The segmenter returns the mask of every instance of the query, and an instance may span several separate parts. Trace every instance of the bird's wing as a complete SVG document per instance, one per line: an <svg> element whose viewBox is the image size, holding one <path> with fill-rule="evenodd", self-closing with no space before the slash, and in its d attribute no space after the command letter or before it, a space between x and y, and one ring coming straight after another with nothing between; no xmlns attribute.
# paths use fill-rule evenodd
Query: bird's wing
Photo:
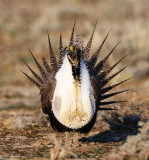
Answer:
<svg viewBox="0 0 149 160"><path fill-rule="evenodd" d="M63 59L64 55L63 48L62 40L62 36L60 36L59 50L59 54L58 61L57 63L56 57L52 48L52 47L48 31L47 30L49 46L49 50L50 64L49 64L43 55L42 60L43 65L40 64L34 56L30 49L29 50L35 62L40 73L40 75L35 72L27 63L25 63L28 68L31 72L35 78L36 79L34 79L22 71L27 77L29 79L35 84L40 91L41 99L42 109L45 114L50 114L51 110L51 100L53 99L54 89L55 91L56 82L55 78L54 78L57 71L60 67L62 64Z"/></svg>
<svg viewBox="0 0 149 160"><path fill-rule="evenodd" d="M41 87L40 93L41 95L41 101L43 113L50 115L51 112L52 102L51 102L53 98L54 90L55 90L56 82L55 78L49 78Z"/></svg>

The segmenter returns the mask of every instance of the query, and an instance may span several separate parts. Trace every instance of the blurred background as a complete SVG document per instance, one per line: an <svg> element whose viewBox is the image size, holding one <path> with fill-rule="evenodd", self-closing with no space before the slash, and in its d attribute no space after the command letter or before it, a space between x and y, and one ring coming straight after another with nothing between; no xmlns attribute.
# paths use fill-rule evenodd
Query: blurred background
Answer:
<svg viewBox="0 0 149 160"><path fill-rule="evenodd" d="M98 24L95 33L91 50L91 54L93 54L111 28L112 30L100 54L99 59L100 60L108 54L114 46L121 40L121 42L111 56L106 64L105 68L107 68L116 62L127 53L129 55L114 69L114 73L128 64L128 68L115 78L112 83L118 82L127 78L134 77L134 79L124 85L125 89L130 88L134 91L127 95L131 104L140 105L149 104L149 100L147 95L149 91L149 13L149 1L145 0L127 0L123 1L115 0L56 0L20 0L0 0L0 108L4 109L9 108L27 107L38 106L40 107L40 98L38 90L19 70L22 70L29 75L32 76L32 75L24 63L25 60L38 74L38 70L28 50L29 47L37 59L41 62L41 57L44 55L48 60L49 56L47 30L48 28L53 49L56 55L58 54L59 38L60 34L62 34L63 42L64 47L68 45L73 25L75 19L77 19L75 33L80 33L84 41L84 46L86 45L91 35L97 19L98 19ZM120 96L122 100L127 99L124 93L124 97ZM118 87L118 91L123 88Z"/></svg>
<svg viewBox="0 0 149 160"><path fill-rule="evenodd" d="M32 85L27 79L19 70L20 69L31 75L23 62L25 60L31 67L35 68L35 65L31 57L27 48L29 47L37 58L41 61L41 56L44 55L48 58L48 53L47 28L49 31L53 48L56 55L58 48L60 34L62 34L64 46L68 45L69 40L73 24L75 17L77 20L76 29L76 33L80 33L84 40L85 45L91 34L96 21L98 17L98 25L95 34L92 47L92 53L96 50L109 30L113 28L100 55L102 59L120 39L121 42L105 66L107 67L115 62L125 54L129 53L129 56L115 69L117 70L126 65L130 66L120 78L125 78L135 76L135 80L139 83L141 79L149 77L149 5L149 1L145 0L127 0L123 1L115 0L56 0L20 0L0 0L0 86L13 85Z"/></svg>
<svg viewBox="0 0 149 160"><path fill-rule="evenodd" d="M112 71L115 72L128 65L128 68L110 82L112 84L131 77L135 77L132 80L115 88L113 92L128 89L133 89L128 92L112 97L112 100L123 100L127 103L115 104L108 106L119 109L116 111L105 111L99 112L96 123L90 135L95 135L92 139L100 143L81 143L78 150L68 147L82 158L85 152L85 158L94 155L95 159L101 158L112 150L117 151L118 147L124 143L128 135L132 135L138 133L138 121L147 121L149 118L149 31L149 0L57 0L0 0L0 147L0 159L8 159L12 154L14 159L18 159L26 157L30 160L37 156L41 160L41 157L50 156L50 150L54 144L50 142L52 130L46 118L42 112L41 108L39 90L19 71L21 70L33 77L24 63L25 60L36 72L39 72L28 50L29 47L40 63L43 55L48 59L49 57L47 31L48 28L55 55L57 55L59 43L59 37L62 33L64 47L68 45L73 25L75 18L77 20L75 33L80 33L84 41L84 47L91 36L97 18L98 22L95 33L91 50L91 55L97 49L108 32L112 27L112 30L99 56L99 60L106 56L117 43L121 40L121 42L110 57L104 68L107 68L116 62L126 54L130 54ZM130 148L126 146L127 150L131 152L133 142L129 140L130 142ZM136 147L136 157L141 149ZM142 146L146 146L147 142L143 135L144 142ZM104 116L110 123L106 122ZM140 152L144 156L145 152ZM103 143L106 139L107 143ZM147 128L146 130L148 136Z"/></svg>

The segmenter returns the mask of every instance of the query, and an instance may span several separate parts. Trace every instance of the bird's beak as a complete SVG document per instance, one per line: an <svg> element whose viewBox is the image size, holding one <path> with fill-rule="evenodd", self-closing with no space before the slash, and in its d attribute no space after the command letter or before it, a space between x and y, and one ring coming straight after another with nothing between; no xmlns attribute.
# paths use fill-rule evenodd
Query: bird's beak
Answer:
<svg viewBox="0 0 149 160"><path fill-rule="evenodd" d="M67 55L70 62L74 67L78 67L80 61L81 55L80 51L79 51L75 49L74 50L72 46L70 46L70 53L69 51Z"/></svg>

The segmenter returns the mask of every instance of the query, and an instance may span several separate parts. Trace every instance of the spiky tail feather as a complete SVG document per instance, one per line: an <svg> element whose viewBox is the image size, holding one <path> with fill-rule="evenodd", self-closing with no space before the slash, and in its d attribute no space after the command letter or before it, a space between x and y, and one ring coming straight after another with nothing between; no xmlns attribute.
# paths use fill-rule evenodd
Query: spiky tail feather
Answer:
<svg viewBox="0 0 149 160"><path fill-rule="evenodd" d="M94 35L95 30L98 22L98 18L97 20L93 30L92 34L86 46L85 51L83 55L84 60L87 61L89 60L89 55L92 43Z"/></svg>

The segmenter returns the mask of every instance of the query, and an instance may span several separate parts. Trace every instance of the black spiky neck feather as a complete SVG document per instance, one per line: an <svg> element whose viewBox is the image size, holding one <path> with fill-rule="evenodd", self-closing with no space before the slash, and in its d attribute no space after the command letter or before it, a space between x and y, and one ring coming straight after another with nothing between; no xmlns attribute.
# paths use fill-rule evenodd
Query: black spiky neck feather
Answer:
<svg viewBox="0 0 149 160"><path fill-rule="evenodd" d="M78 63L78 65L76 66L73 65L69 58L68 59L71 65L72 71L72 75L75 81L79 81L80 83L81 69L81 58L80 56Z"/></svg>
<svg viewBox="0 0 149 160"><path fill-rule="evenodd" d="M72 65L72 73L74 80L79 81L80 81L81 67L80 63L81 64L79 60L79 64L77 67L76 67Z"/></svg>

